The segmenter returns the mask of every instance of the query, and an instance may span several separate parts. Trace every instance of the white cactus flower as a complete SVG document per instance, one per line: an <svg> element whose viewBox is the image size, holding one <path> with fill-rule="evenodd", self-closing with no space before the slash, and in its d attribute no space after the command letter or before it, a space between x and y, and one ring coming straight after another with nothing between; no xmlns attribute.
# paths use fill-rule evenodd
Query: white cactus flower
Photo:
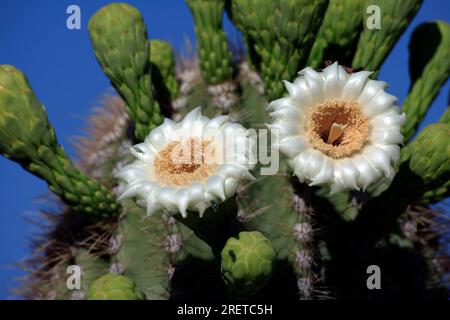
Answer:
<svg viewBox="0 0 450 320"><path fill-rule="evenodd" d="M331 193L349 190L364 190L370 185L380 180L383 176L391 178L395 175L394 167L400 156L400 146L404 139L399 129L405 121L405 114L401 114L399 108L396 104L397 98L383 91L388 86L385 82L368 79L371 72L362 71L349 74L342 66L335 63L318 72L309 67L299 71L299 77L292 83L285 81L289 96L273 101L269 105L270 116L274 121L267 126L279 139L275 146L288 158L288 163L300 181L311 185L329 185Z"/></svg>
<svg viewBox="0 0 450 320"><path fill-rule="evenodd" d="M119 200L132 197L138 198L137 203L145 204L148 216L160 210L170 214L181 213L182 217L187 217L187 210L199 212L201 217L207 208L211 207L213 202L221 202L235 195L237 187L245 180L254 179L249 170L254 169L254 157L255 137L240 124L230 122L227 116L219 116L212 119L202 116L200 107L192 111L179 123L167 119L158 127L152 130L144 142L130 148L131 153L137 158L134 162L124 167L115 175L126 182L120 193Z"/></svg>

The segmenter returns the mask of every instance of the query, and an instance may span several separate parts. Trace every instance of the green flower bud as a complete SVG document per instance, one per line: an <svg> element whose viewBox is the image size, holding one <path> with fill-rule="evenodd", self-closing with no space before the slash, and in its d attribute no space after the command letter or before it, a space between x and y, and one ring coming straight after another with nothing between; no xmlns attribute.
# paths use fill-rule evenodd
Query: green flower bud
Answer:
<svg viewBox="0 0 450 320"><path fill-rule="evenodd" d="M112 273L110 273L102 276L93 282L89 290L88 295L88 300L144 300L144 296L140 289L136 285L132 280L124 276Z"/></svg>
<svg viewBox="0 0 450 320"><path fill-rule="evenodd" d="M270 241L259 232L255 231L251 232L240 232L237 238L230 238L225 245L221 253L221 267L224 280L229 285L231 289L242 294L252 294L265 284L272 272L273 266L273 262L275 258L275 251Z"/></svg>
<svg viewBox="0 0 450 320"><path fill-rule="evenodd" d="M448 181L450 173L450 147L449 143L450 137L450 125L442 123L436 123L428 126L422 130L414 141L408 146L409 164L411 171L422 179L425 185L440 185Z"/></svg>

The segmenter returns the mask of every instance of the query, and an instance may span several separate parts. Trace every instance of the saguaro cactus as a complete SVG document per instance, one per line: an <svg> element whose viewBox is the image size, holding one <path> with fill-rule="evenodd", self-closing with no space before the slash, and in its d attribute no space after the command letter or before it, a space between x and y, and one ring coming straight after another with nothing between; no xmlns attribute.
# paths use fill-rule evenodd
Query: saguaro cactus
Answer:
<svg viewBox="0 0 450 320"><path fill-rule="evenodd" d="M441 262L445 257L441 244L442 234L448 230L442 215L429 206L450 196L449 108L438 121L414 135L433 100L449 76L449 23L440 21L418 25L410 41L410 90L401 110L396 97L386 92L387 83L373 78L419 8L422 1L279 0L187 0L187 5L193 15L197 44L197 57L192 61L175 56L169 43L149 38L140 12L129 4L113 3L105 6L92 16L88 26L95 56L119 95L108 98L104 109L89 117L88 137L77 139L83 172L77 170L58 143L43 108L20 71L11 66L0 66L0 153L46 181L65 204L47 236L48 242L36 244L36 253L27 265L33 270L22 288L25 298L64 299L304 299L410 297L447 297ZM225 12L242 33L247 52L244 57L231 51L221 21ZM71 291L65 287L66 267L75 264L82 268L82 289ZM367 291L367 266L374 264L383 269L382 290ZM369 3L381 7L381 30L366 28L364 18ZM280 168L268 176L262 170L270 157ZM252 129L267 129L256 134Z"/></svg>

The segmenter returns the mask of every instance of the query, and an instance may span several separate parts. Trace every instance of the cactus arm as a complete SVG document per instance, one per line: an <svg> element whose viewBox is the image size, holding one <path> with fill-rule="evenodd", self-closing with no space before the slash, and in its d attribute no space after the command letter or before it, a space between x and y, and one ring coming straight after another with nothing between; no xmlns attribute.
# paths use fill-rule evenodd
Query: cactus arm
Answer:
<svg viewBox="0 0 450 320"><path fill-rule="evenodd" d="M228 48L226 35L222 27L222 18L225 2L224 0L185 0L194 18L194 26L198 44L198 54L202 76L204 80L208 85L208 90L213 99L214 105L222 109L228 110L234 106L237 100L236 92L237 88L233 81L233 73L231 53Z"/></svg>
<svg viewBox="0 0 450 320"><path fill-rule="evenodd" d="M352 61L358 39L358 36L362 28L362 22L364 14L364 0L330 0L330 1L321 26L309 55L307 65L316 69L322 67L325 60L339 61L340 64L350 66Z"/></svg>
<svg viewBox="0 0 450 320"><path fill-rule="evenodd" d="M409 141L414 135L416 131L432 102L439 92L441 87L449 77L450 73L450 61L448 57L450 56L450 24L438 21L421 25L413 33L409 47L410 51L410 72L412 81L410 91L403 104L403 109L407 116L403 131L405 141Z"/></svg>
<svg viewBox="0 0 450 320"><path fill-rule="evenodd" d="M186 1L193 16L198 45L198 53L200 61L200 66L203 78L209 84L216 84L231 80L232 75L231 58L231 54L228 49L226 35L222 28L222 17L224 6L224 0L188 0Z"/></svg>
<svg viewBox="0 0 450 320"><path fill-rule="evenodd" d="M410 155L414 160L414 164L413 171L420 175L426 184L425 189L417 202L424 204L430 204L438 202L450 196L450 146L448 142L450 139L450 124L442 123L427 126L412 143L408 147L411 154L421 146L422 150L418 151L416 155ZM434 163L434 166L431 167L430 163ZM435 149L440 147L439 152Z"/></svg>
<svg viewBox="0 0 450 320"><path fill-rule="evenodd" d="M381 29L368 29L364 21L364 29L360 36L352 66L356 68L361 67L367 70L379 71L380 67L392 49L399 38L405 30L421 5L422 0L399 1L381 0L367 1L365 8L369 5L378 5L381 10Z"/></svg>
<svg viewBox="0 0 450 320"><path fill-rule="evenodd" d="M24 74L12 66L1 65L0 73L0 153L6 157L19 163L26 170L45 180L48 184L50 189L75 211L97 218L108 218L118 213L119 207L113 195L97 182L89 178L74 167L64 150L58 143L52 126L48 121L44 106L39 102Z"/></svg>
<svg viewBox="0 0 450 320"><path fill-rule="evenodd" d="M450 124L450 105L449 108L448 106L442 115L439 120L440 123Z"/></svg>
<svg viewBox="0 0 450 320"><path fill-rule="evenodd" d="M239 0L231 2L231 12L232 20L243 33L247 42L253 44L257 56L252 62L261 75L265 86L265 90L268 100L273 100L282 96L284 88L281 80L290 80L305 64L316 33L319 29L328 1L296 0L281 1L257 0Z"/></svg>
<svg viewBox="0 0 450 320"><path fill-rule="evenodd" d="M427 189L446 182L450 179L450 125L441 123L437 123L428 126L422 130L415 140L408 146L409 150L405 151L409 154L409 167L413 173L422 179Z"/></svg>
<svg viewBox="0 0 450 320"><path fill-rule="evenodd" d="M167 42L159 40L150 40L150 49L151 53L150 58L152 74L152 81L155 91L155 97L165 112L164 107L168 108L172 108L172 105L177 98L179 98L180 92L179 84L176 78L175 67L175 59L172 47Z"/></svg>
<svg viewBox="0 0 450 320"><path fill-rule="evenodd" d="M89 34L97 59L105 73L126 103L126 108L135 126L135 135L138 140L143 141L150 131L162 122L159 105L153 97L151 86L151 67L149 59L150 46L147 40L147 29L139 11L130 5L122 3L113 3L102 8L89 20Z"/></svg>

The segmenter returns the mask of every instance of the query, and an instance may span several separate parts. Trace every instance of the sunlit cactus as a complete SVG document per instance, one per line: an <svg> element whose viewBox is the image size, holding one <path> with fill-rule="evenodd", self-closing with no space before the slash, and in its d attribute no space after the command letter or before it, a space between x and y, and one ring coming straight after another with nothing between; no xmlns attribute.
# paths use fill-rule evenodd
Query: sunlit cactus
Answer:
<svg viewBox="0 0 450 320"><path fill-rule="evenodd" d="M240 232L236 238L230 238L225 245L221 253L221 268L224 279L230 289L238 294L247 295L255 292L266 283L272 273L273 265L273 261L275 257L275 252L269 240L263 236L260 232L254 231L252 232Z"/></svg>
<svg viewBox="0 0 450 320"><path fill-rule="evenodd" d="M380 67L419 9L422 1L308 0L186 0L194 21L197 40L196 56L188 61L177 56L168 42L148 38L147 27L139 10L126 3L114 3L104 6L90 18L88 29L95 56L118 95L104 98L104 108L89 118L88 137L75 140L79 158L76 168L59 144L43 107L22 72L10 65L0 65L0 153L48 183L49 189L61 198L61 213L45 215L54 223L45 243L36 244L36 253L26 266L33 269L19 290L26 299L176 299L355 299L407 296L416 297L446 298L441 240L446 231L445 216L429 207L450 196L450 117L448 108L438 122L416 132L429 107L450 74L450 25L442 20L417 26L410 40L410 90L402 106L378 77ZM222 22L225 13L242 33L246 54L231 51ZM381 267L383 290L368 291L366 270L371 264ZM381 7L382 29L366 28L366 9L369 4ZM75 290L66 287L67 266L80 266L82 287ZM265 150L280 156L279 168L269 175L261 172L270 165L260 157ZM265 128L270 137L266 139L262 131L250 130ZM225 161L218 156L223 153L233 156ZM229 141L238 149L227 148Z"/></svg>
<svg viewBox="0 0 450 320"><path fill-rule="evenodd" d="M102 276L93 282L89 290L87 298L89 300L143 300L143 295L141 291L132 280L123 276L111 273Z"/></svg>

